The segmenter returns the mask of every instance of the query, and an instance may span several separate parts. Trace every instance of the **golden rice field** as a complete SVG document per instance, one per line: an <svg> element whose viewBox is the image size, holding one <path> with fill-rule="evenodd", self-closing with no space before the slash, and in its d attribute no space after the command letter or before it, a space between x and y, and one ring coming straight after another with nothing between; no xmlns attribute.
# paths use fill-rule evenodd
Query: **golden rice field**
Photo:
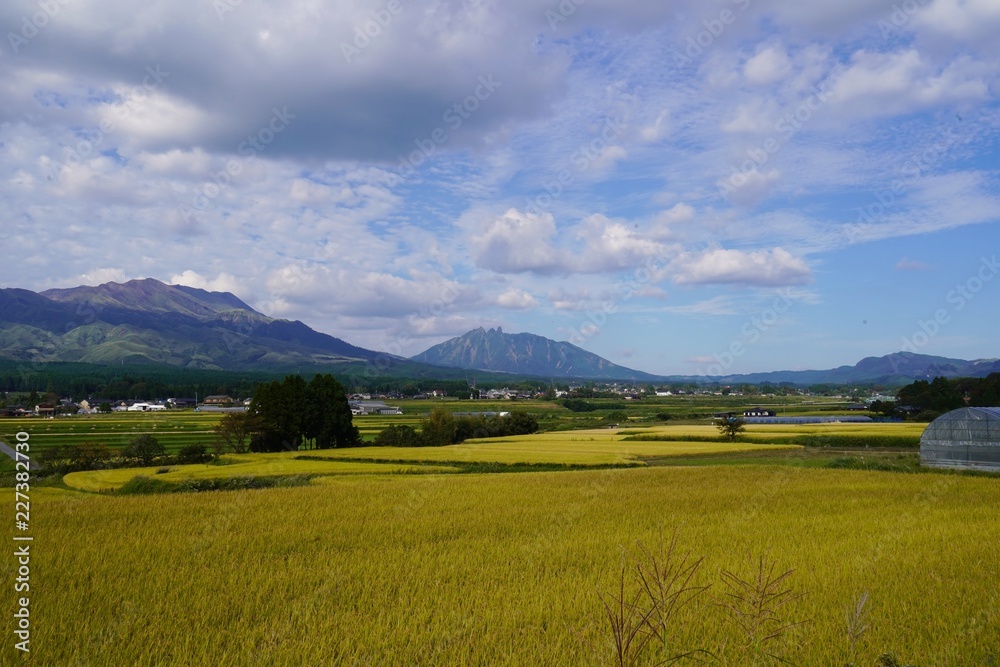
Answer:
<svg viewBox="0 0 1000 667"><path fill-rule="evenodd" d="M86 491L105 491L117 489L135 476L154 476L163 482L176 482L187 479L222 479L241 476L261 476L367 474L410 472L455 472L456 468L438 465L434 470L427 467L432 464L461 463L597 466L643 464L643 459L752 452L772 452L801 449L796 445L767 443L784 443L798 435L833 434L854 436L861 442L866 436L901 435L919 435L925 425L919 424L821 424L817 425L750 425L746 433L754 442L727 442L634 440L635 437L710 438L719 435L712 425L672 425L638 429L634 427L551 432L518 437L477 439L446 447L416 448L369 447L269 454L228 455L223 459L228 465L200 465L170 466L168 473L158 466L70 473L64 480L69 487ZM303 455L328 461L299 460Z"/></svg>
<svg viewBox="0 0 1000 667"><path fill-rule="evenodd" d="M723 598L722 570L748 575L750 555L767 554L781 569L794 569L788 581L795 593L805 593L780 611L786 621L805 621L772 642L772 651L794 665L843 665L849 660L844 609L866 591L868 630L857 639L855 664L871 666L882 652L893 651L904 665L994 665L1000 658L1000 479L957 475L880 473L761 465L740 467L660 467L481 475L332 475L311 486L162 496L39 495L32 507L31 655L16 656L10 638L0 650L2 664L55 665L518 665L615 665L599 593L613 590L624 547L634 557L636 541L653 546L661 533L679 529L681 548L705 559L694 583L712 585L670 625L677 650L706 649L716 656L707 664L753 665L739 632L713 600ZM4 580L12 581L14 560L0 559ZM13 608L11 593L4 598L8 619ZM638 664L655 664L648 654Z"/></svg>
<svg viewBox="0 0 1000 667"><path fill-rule="evenodd" d="M194 464L163 467L158 466L86 471L69 473L63 477L64 484L73 489L92 492L116 490L135 476L155 476L157 480L174 483L192 479L222 479L244 476L258 476L265 477L303 475L387 474L422 472L453 472L459 469L445 466L388 464L384 463L324 460L303 460L292 458L302 453L292 452L279 454L255 454L233 455L226 457L227 465Z"/></svg>
<svg viewBox="0 0 1000 667"><path fill-rule="evenodd" d="M775 445L755 443L703 442L680 442L628 441L626 435L615 429L596 429L592 430L563 431L501 438L472 439L460 444L443 447L408 448L375 447L335 450L319 450L311 453L321 457L407 461L450 462L467 462L581 465L604 465L640 463L643 457L740 452L760 450L799 449L793 445Z"/></svg>

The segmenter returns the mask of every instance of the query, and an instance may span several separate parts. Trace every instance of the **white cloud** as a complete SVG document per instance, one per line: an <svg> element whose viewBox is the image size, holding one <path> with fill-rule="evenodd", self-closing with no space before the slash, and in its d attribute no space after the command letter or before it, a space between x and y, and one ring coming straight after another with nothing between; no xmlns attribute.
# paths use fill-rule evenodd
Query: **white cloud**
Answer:
<svg viewBox="0 0 1000 667"><path fill-rule="evenodd" d="M759 51L744 64L744 75L747 81L754 85L766 86L786 78L792 71L791 62L784 50L777 46L770 46Z"/></svg>
<svg viewBox="0 0 1000 667"><path fill-rule="evenodd" d="M286 317L293 313L302 313L319 310L328 314L381 317L437 316L477 302L479 297L475 289L432 273L415 271L408 277L379 272L357 272L301 263L293 263L271 272L267 277L266 286L271 295L266 302L268 307Z"/></svg>
<svg viewBox="0 0 1000 667"><path fill-rule="evenodd" d="M750 133L754 134L774 131L775 117L779 117L769 102L760 98L755 98L749 103L739 105L733 117L722 125L721 129L726 132L737 133Z"/></svg>
<svg viewBox="0 0 1000 667"><path fill-rule="evenodd" d="M666 110L660 112L653 124L642 128L640 134L643 141L651 143L659 141L666 137L669 133L669 112Z"/></svg>
<svg viewBox="0 0 1000 667"><path fill-rule="evenodd" d="M694 208L685 202L679 202L669 209L658 214L656 218L656 223L667 226L690 221L694 218L695 212Z"/></svg>
<svg viewBox="0 0 1000 667"><path fill-rule="evenodd" d="M728 315L732 315L739 312L734 302L734 297L726 295L719 295L708 299L690 304L675 306L668 306L663 308L664 311L684 315L711 315L715 316Z"/></svg>
<svg viewBox="0 0 1000 667"><path fill-rule="evenodd" d="M497 298L497 303L502 307L510 309L528 309L536 307L538 303L537 299L529 293L523 290L512 287L501 293Z"/></svg>
<svg viewBox="0 0 1000 667"><path fill-rule="evenodd" d="M632 268L639 265L647 258L662 254L664 250L662 245L643 236L622 222L613 221L600 214L594 214L584 219L575 229L575 234L585 245L585 249L579 257L578 270L585 272L602 272Z"/></svg>
<svg viewBox="0 0 1000 667"><path fill-rule="evenodd" d="M699 253L687 253L677 258L670 266L673 276L673 281L679 284L730 284L764 286L801 285L812 281L812 274L807 264L801 259L795 257L782 248L778 247L771 250L745 251L718 248Z"/></svg>
<svg viewBox="0 0 1000 667"><path fill-rule="evenodd" d="M586 288L578 288L571 290L561 287L550 292L547 296L549 303L558 310L578 311L584 309L592 298L591 292Z"/></svg>
<svg viewBox="0 0 1000 667"><path fill-rule="evenodd" d="M81 275L72 281L72 287L81 284L94 286L110 282L116 282L120 283L128 280L127 276L123 270L119 268L99 268Z"/></svg>
<svg viewBox="0 0 1000 667"><path fill-rule="evenodd" d="M221 272L213 279L209 279L192 270L188 269L181 273L170 277L168 283L193 287L210 291L229 292L241 297L248 294L247 285L229 273Z"/></svg>
<svg viewBox="0 0 1000 667"><path fill-rule="evenodd" d="M548 272L566 269L566 259L551 244L556 232L555 221L551 213L545 212L540 214L524 213L516 209L510 209L503 214L493 219L483 233L473 238L471 242L477 266L504 273L514 273L530 271Z"/></svg>
<svg viewBox="0 0 1000 667"><path fill-rule="evenodd" d="M985 78L989 70L985 65L967 58L959 58L943 66L924 58L918 50L910 49L886 53L861 50L854 54L849 65L834 75L830 88L830 95L841 113L856 116L886 116L913 112L926 107L959 102L972 102L985 100L990 95Z"/></svg>
<svg viewBox="0 0 1000 667"><path fill-rule="evenodd" d="M996 36L1000 28L1000 4L992 0L934 0L912 16L913 28L919 32L937 37L945 37L954 43L964 46L973 44L989 50L997 50Z"/></svg>
<svg viewBox="0 0 1000 667"><path fill-rule="evenodd" d="M756 205L767 197L779 184L781 175L777 169L770 169L765 172L756 169L747 173L739 174L734 188L728 191L729 200L738 205L749 207ZM732 178L728 181L732 184Z"/></svg>

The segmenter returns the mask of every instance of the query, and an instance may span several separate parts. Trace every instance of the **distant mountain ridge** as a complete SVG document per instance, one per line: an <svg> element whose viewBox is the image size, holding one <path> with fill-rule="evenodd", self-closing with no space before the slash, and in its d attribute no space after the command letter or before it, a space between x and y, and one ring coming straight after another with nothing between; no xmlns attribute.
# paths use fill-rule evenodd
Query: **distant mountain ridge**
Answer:
<svg viewBox="0 0 1000 667"><path fill-rule="evenodd" d="M410 359L414 361L448 367L547 377L655 381L657 376L617 365L599 356L567 342L559 342L530 333L505 334L500 327L488 330L481 327L432 347Z"/></svg>
<svg viewBox="0 0 1000 667"><path fill-rule="evenodd" d="M866 383L900 385L923 379L929 380L940 376L949 378L964 377L982 377L1000 371L1000 359L964 360L903 351L878 357L866 357L853 366L847 365L825 370L781 371L717 376L713 378L716 382L759 384L767 382L774 384L789 383L800 385L823 384L847 384ZM669 376L675 380L697 381L698 376Z"/></svg>
<svg viewBox="0 0 1000 667"><path fill-rule="evenodd" d="M994 372L1000 372L1000 359L965 360L906 352L864 358L855 365L823 370L783 371L715 376L654 375L620 366L566 342L558 342L529 333L507 334L499 328L487 330L481 327L430 348L411 359L424 363L469 370L484 370L542 377L578 378L654 382L683 382L733 384L789 383L798 385L867 383L893 385L908 384L916 380L938 377L983 377Z"/></svg>
<svg viewBox="0 0 1000 667"><path fill-rule="evenodd" d="M1000 370L1000 359L967 360L903 352L864 358L855 365L823 370L781 371L707 377L678 375L658 376L618 365L567 342L559 342L530 333L508 334L499 329L479 328L432 347L408 361L359 347L312 329L302 322L277 319L261 314L234 295L146 279L37 292L15 288L0 289L0 358L34 362L149 363L187 367L235 370L280 368L391 360L393 375L452 378L460 371L501 373L550 379L563 378L649 382L714 382L724 384L792 383L797 385L871 383L898 385L936 377L982 377Z"/></svg>
<svg viewBox="0 0 1000 667"><path fill-rule="evenodd" d="M0 289L0 357L35 361L73 361L95 363L141 362L203 368L244 369L373 359L378 353L316 331L301 322L276 319L261 314L230 293L215 292L179 285L167 285L153 278L117 283L33 292L21 289Z"/></svg>

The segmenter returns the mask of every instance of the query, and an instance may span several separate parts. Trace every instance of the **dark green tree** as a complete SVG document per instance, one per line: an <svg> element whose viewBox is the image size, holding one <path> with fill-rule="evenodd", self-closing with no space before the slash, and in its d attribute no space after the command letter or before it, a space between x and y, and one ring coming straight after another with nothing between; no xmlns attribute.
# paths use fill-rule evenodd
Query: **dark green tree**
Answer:
<svg viewBox="0 0 1000 667"><path fill-rule="evenodd" d="M213 443L213 448L217 455L227 451L239 454L249 452L253 435L261 431L261 419L255 414L251 412L226 413L213 428L215 439Z"/></svg>
<svg viewBox="0 0 1000 667"><path fill-rule="evenodd" d="M745 420L737 417L731 417L716 420L716 425L722 435L730 441L734 441L738 435L745 431Z"/></svg>
<svg viewBox="0 0 1000 667"><path fill-rule="evenodd" d="M429 446L441 446L455 443L458 429L456 422L450 411L443 408L433 408L430 413L428 418L421 423L421 434Z"/></svg>
<svg viewBox="0 0 1000 667"><path fill-rule="evenodd" d="M308 384L299 375L289 375L281 382L275 381L259 386L251 401L250 412L259 422L251 439L251 450L256 451L298 450L306 439L314 441L317 448L357 446L361 444L360 433L353 423L350 409L343 386L330 375L317 375Z"/></svg>
<svg viewBox="0 0 1000 667"><path fill-rule="evenodd" d="M134 438L125 448L122 453L123 458L137 461L143 465L148 466L154 461L156 457L161 456L165 453L165 448L153 435L145 434Z"/></svg>
<svg viewBox="0 0 1000 667"><path fill-rule="evenodd" d="M373 444L377 446L400 447L416 447L425 446L427 443L420 433L410 426L406 425L390 425L379 433L376 437Z"/></svg>
<svg viewBox="0 0 1000 667"><path fill-rule="evenodd" d="M307 388L306 382L299 375L288 375L282 382L274 381L260 386L255 393L249 411L260 418L260 430L252 441L251 447L255 451L273 451L295 450L299 448L302 442Z"/></svg>
<svg viewBox="0 0 1000 667"><path fill-rule="evenodd" d="M538 432L539 426L537 419L529 413L522 411L512 411L504 420L507 432L503 435L524 435Z"/></svg>
<svg viewBox="0 0 1000 667"><path fill-rule="evenodd" d="M603 421L610 424L622 424L628 422L628 415L625 411L619 410L614 410L606 415Z"/></svg>
<svg viewBox="0 0 1000 667"><path fill-rule="evenodd" d="M358 428L353 425L353 416L343 387L331 374L323 375L317 374L307 385L305 395L305 408L303 418L303 433L306 438L314 439L316 447L320 449L360 446L361 440Z"/></svg>
<svg viewBox="0 0 1000 667"><path fill-rule="evenodd" d="M94 469L99 467L111 458L112 453L105 444L93 441L87 441L70 447L69 456L70 464L76 468L82 470L87 470Z"/></svg>
<svg viewBox="0 0 1000 667"><path fill-rule="evenodd" d="M876 400L871 403L869 407L870 411L878 416L891 417L896 413L896 404L892 401L886 401Z"/></svg>
<svg viewBox="0 0 1000 667"><path fill-rule="evenodd" d="M177 456L178 463L187 464L203 463L212 459L212 455L208 453L204 444L194 443L181 448Z"/></svg>

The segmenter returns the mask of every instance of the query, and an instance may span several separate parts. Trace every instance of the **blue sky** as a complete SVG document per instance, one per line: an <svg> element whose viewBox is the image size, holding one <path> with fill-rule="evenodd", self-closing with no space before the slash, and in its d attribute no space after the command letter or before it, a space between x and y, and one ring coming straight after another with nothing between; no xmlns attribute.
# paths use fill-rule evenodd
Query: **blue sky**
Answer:
<svg viewBox="0 0 1000 667"><path fill-rule="evenodd" d="M832 367L903 349L960 358L998 357L996 329L1000 309L998 144L1000 76L1000 6L993 0L809 3L772 0L654 3L637 0L469 2L195 2L84 0L47 5L18 0L0 7L0 179L0 285L38 289L146 278L232 292L270 316L296 319L361 346L409 355L480 325L568 340L618 363L653 373L711 374Z"/></svg>

